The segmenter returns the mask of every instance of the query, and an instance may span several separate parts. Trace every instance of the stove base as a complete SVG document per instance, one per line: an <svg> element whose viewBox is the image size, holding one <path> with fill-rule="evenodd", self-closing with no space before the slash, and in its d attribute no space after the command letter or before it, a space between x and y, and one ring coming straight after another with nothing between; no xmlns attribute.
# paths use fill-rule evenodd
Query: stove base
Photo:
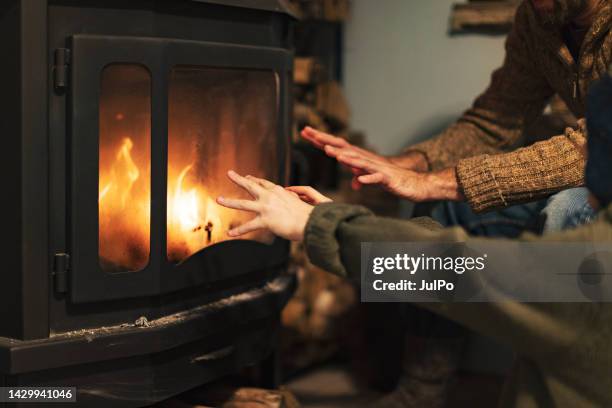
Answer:
<svg viewBox="0 0 612 408"><path fill-rule="evenodd" d="M0 364L3 386L52 386L77 387L77 403L67 403L66 406L107 407L137 407L150 405L200 385L238 371L242 368L262 361L273 352L277 343L280 312L294 290L295 280L294 276L285 276L276 279L263 287L204 306L149 322L141 327L129 325L56 335L48 339L25 341L2 338L0 342ZM63 406L54 402L53 407Z"/></svg>

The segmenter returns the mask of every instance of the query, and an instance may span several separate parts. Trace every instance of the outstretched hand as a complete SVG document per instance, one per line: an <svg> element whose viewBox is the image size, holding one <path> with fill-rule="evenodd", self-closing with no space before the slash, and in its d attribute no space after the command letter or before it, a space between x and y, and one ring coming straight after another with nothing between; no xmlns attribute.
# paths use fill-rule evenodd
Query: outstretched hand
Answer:
<svg viewBox="0 0 612 408"><path fill-rule="evenodd" d="M354 145L343 139L307 126L301 132L302 137L316 147L325 152L328 156L336 159L343 154L351 154L360 157L366 158L373 161L384 163L388 163L390 159ZM360 189L363 185L358 181L357 177L364 174L360 169L348 166L353 174L352 187L356 190Z"/></svg>
<svg viewBox="0 0 612 408"><path fill-rule="evenodd" d="M341 163L352 168L358 169L360 174L355 176L358 182L363 185L380 185L389 192L405 199L418 202L427 201L430 197L429 187L427 181L429 175L405 169L389 162L386 163L350 154L340 154L336 159Z"/></svg>
<svg viewBox="0 0 612 408"><path fill-rule="evenodd" d="M390 192L402 198L416 202L440 200L448 200L459 201L465 199L459 187L455 168L450 168L437 172L421 173L406 169L392 163L383 163L349 154L338 155L337 160L346 165L358 169L362 174L356 177L358 182L363 185L378 184Z"/></svg>
<svg viewBox="0 0 612 408"><path fill-rule="evenodd" d="M302 137L316 147L324 151L329 156L335 158L342 154L353 154L376 161L385 162L389 162L390 160L383 156L354 145L343 139L307 126L302 130L301 135Z"/></svg>
<svg viewBox="0 0 612 408"><path fill-rule="evenodd" d="M322 194L312 187L308 186L289 186L284 188L285 189L298 195L301 200L307 203L312 205L316 205L327 202L331 202L332 200Z"/></svg>
<svg viewBox="0 0 612 408"><path fill-rule="evenodd" d="M233 171L229 171L228 176L230 180L250 194L253 200L237 199L218 197L216 202L224 207L256 213L255 218L228 231L228 235L232 237L238 237L256 230L266 229L283 238L294 241L303 241L304 231L313 206L306 203L297 194L267 180L249 176L244 177Z"/></svg>
<svg viewBox="0 0 612 408"><path fill-rule="evenodd" d="M408 153L395 157L386 157L351 144L344 139L315 129L310 127L305 127L301 133L302 137L316 147L322 150L329 156L336 159L349 167L353 175L352 185L354 189L359 189L364 184L373 184L371 183L361 183L361 177L369 173L359 166L353 166L346 162L342 162L339 158L348 156L358 158L380 166L394 166L414 172L423 172L428 170L428 165L426 159L421 153L413 152Z"/></svg>

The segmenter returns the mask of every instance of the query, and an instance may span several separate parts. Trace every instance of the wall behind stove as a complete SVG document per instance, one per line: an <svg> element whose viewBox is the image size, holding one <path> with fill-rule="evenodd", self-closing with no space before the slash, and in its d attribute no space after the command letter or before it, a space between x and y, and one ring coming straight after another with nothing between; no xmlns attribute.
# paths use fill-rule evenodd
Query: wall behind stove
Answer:
<svg viewBox="0 0 612 408"><path fill-rule="evenodd" d="M383 153L390 154L397 152L403 147L434 135L454 121L488 85L491 72L502 64L504 53L504 36L468 35L448 36L448 27L451 5L461 0L353 0L350 19L345 26L343 83L352 110L351 125L352 129L365 131L369 143ZM512 356L511 351L482 336L473 333L470 338L462 366L469 371L503 373L510 367ZM411 209L405 208L407 215Z"/></svg>
<svg viewBox="0 0 612 408"><path fill-rule="evenodd" d="M366 131L369 143L384 153L395 153L405 146L433 135L450 123L467 108L478 94L485 89L492 71L500 65L503 59L504 36L466 35L450 37L448 33L448 22L452 3L459 0L353 0L350 20L346 23L344 54L344 85L352 110L352 129Z"/></svg>

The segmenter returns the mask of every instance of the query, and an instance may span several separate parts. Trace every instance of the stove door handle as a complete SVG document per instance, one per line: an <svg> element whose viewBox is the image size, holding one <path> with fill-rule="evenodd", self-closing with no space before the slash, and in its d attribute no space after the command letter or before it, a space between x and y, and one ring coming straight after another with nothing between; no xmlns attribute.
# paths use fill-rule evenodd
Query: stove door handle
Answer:
<svg viewBox="0 0 612 408"><path fill-rule="evenodd" d="M235 347L232 345L226 347L192 358L191 363L205 363L222 359L227 357L231 355L235 352Z"/></svg>

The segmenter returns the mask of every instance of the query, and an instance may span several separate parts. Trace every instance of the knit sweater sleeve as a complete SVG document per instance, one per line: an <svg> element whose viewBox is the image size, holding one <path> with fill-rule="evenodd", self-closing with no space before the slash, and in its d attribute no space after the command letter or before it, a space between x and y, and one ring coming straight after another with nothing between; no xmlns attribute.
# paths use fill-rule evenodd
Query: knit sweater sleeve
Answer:
<svg viewBox="0 0 612 408"><path fill-rule="evenodd" d="M584 179L586 132L583 120L577 130L567 129L564 134L509 153L494 155L482 155L460 161L457 167L457 179L473 211L480 212L517 203L533 201L565 189L584 185Z"/></svg>
<svg viewBox="0 0 612 408"><path fill-rule="evenodd" d="M554 92L534 62L533 53L533 39L530 38L532 21L529 17L528 2L524 2L517 11L513 28L506 41L506 54L502 67L494 72L489 85L485 92L476 99L472 107L468 110L452 125L436 137L408 148L407 151L417 151L424 154L432 170L455 166L461 159L478 155L499 153L515 144L521 136L523 129L536 119L541 113Z"/></svg>

